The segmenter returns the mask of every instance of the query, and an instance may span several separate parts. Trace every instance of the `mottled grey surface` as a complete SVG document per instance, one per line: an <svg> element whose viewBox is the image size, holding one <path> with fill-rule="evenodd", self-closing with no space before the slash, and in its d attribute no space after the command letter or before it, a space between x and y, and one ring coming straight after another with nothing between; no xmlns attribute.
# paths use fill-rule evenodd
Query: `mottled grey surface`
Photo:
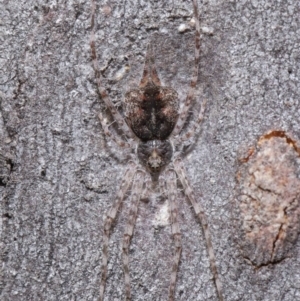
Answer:
<svg viewBox="0 0 300 301"><path fill-rule="evenodd" d="M121 152L110 151L96 113L106 110L97 96L90 56L89 40L90 28L90 1L4 1L0 3L0 151L1 237L1 301L48 300L96 300L99 292L101 249L104 216L112 201L126 165ZM266 265L257 270L244 259L240 250L236 227L240 224L236 201L235 179L239 156L263 134L271 129L285 130L300 138L299 82L300 70L300 3L296 1L224 1L212 0L199 3L202 32L200 75L197 95L208 98L209 102L200 136L193 150L185 160L187 171L196 193L207 213L226 301L272 301L276 300L289 301L300 300L300 243L299 238L286 259L278 264ZM190 1L141 1L98 1L97 51L109 93L116 104L127 89L140 78L147 43L156 32L157 64L163 82L176 88L182 99L187 91L193 62L193 32L188 25L193 13ZM148 203L141 203L130 254L133 300L166 300L172 259L172 243L170 225L155 227L155 216L164 203L153 197ZM180 212L179 219L183 235L183 250L177 286L176 301L217 300L201 228L184 196L179 192ZM125 202L111 239L110 250L109 276L105 300L123 300L123 280L120 245L129 202ZM178 31L182 23L189 29L182 34Z"/></svg>

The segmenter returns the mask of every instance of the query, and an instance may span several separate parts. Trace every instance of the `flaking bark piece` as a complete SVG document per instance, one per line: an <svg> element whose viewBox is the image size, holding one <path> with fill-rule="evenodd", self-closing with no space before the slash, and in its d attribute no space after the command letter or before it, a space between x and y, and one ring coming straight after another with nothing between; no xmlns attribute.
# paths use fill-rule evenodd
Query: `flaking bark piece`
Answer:
<svg viewBox="0 0 300 301"><path fill-rule="evenodd" d="M238 201L241 221L240 238L242 250L244 257L257 267L279 262L288 256L288 252L295 242L299 233L300 225L300 149L295 140L290 137L283 131L272 131L259 138L256 147L250 149L247 157L240 160L241 164L237 176L239 194Z"/></svg>

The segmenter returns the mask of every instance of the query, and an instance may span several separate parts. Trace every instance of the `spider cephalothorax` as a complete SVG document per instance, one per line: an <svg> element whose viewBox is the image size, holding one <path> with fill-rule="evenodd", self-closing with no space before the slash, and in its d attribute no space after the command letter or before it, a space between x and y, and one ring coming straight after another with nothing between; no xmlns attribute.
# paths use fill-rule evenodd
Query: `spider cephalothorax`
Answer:
<svg viewBox="0 0 300 301"><path fill-rule="evenodd" d="M108 138L113 140L121 148L130 150L130 159L120 187L105 220L103 237L102 272L100 287L99 301L103 301L108 269L108 250L110 233L127 192L131 187L130 200L130 211L124 233L122 252L125 278L125 291L126 301L130 301L131 295L129 268L129 248L137 216L139 202L144 191L148 189L149 174L154 184L159 181L168 198L171 230L175 246L174 259L170 279L168 301L175 301L176 278L182 249L181 234L178 218L177 193L177 181L181 182L185 194L189 200L202 226L207 248L212 272L219 301L223 301L222 289L216 266L216 262L207 220L205 214L188 181L182 159L184 155L178 146L184 144L195 136L196 131L203 118L205 103L203 99L201 103L201 109L195 122L189 127L188 122L188 116L194 102L195 90L198 78L198 69L200 53L200 30L197 0L193 0L195 28L195 62L190 87L182 107L179 113L179 100L177 92L171 88L162 86L155 67L152 42L148 47L142 79L138 87L127 92L124 101L125 116L123 117L114 106L108 94L101 84L101 75L97 60L95 41L95 20L96 0L92 0L92 24L91 45L93 64L97 80L99 94L109 109L118 127L119 131L123 132L124 136L119 137L110 130L105 118L99 113L100 120L104 131ZM181 130L185 128L185 133Z"/></svg>
<svg viewBox="0 0 300 301"><path fill-rule="evenodd" d="M160 141L162 140L151 140L146 142L140 142L138 146L137 153L138 157L140 161L148 170L152 176L157 177L159 173L163 168L170 163L172 156L173 152L172 147L170 141L166 140Z"/></svg>

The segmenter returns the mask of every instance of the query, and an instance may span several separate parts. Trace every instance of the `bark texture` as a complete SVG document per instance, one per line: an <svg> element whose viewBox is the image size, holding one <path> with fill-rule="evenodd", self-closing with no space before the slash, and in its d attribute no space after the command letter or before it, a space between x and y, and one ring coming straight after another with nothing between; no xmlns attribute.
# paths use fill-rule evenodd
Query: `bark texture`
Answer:
<svg viewBox="0 0 300 301"><path fill-rule="evenodd" d="M103 219L113 200L127 163L123 152L105 139L97 114L108 112L96 92L89 45L90 29L90 2L81 0L66 1L2 0L0 4L0 145L1 247L0 299L4 301L67 300L96 300L99 292ZM226 301L289 301L300 300L300 240L293 237L279 262L268 261L257 268L242 251L243 241L239 229L245 215L239 212L239 189L236 177L240 161L261 136L270 131L288 132L299 145L300 133L300 1L287 1L242 0L238 1L204 0L199 5L201 29L201 50L200 69L195 110L199 110L199 102L203 97L209 100L201 132L195 146L186 158L185 164L196 195L206 211L212 235L219 273L223 284ZM118 107L125 92L140 81L147 44L150 40L155 44L158 72L163 83L176 89L182 101L187 92L193 64L193 49L192 4L188 1L106 1L98 0L97 52L104 79L103 84ZM166 201L155 195L147 201L140 204L136 228L130 249L130 273L132 281L132 300L166 300L174 248L166 212ZM176 290L176 301L217 301L204 240L200 225L182 192L178 189L179 221L182 233L183 249ZM124 203L111 237L109 271L105 300L124 300L124 292L121 253L123 231L129 209L128 198ZM290 162L299 180L299 159Z"/></svg>

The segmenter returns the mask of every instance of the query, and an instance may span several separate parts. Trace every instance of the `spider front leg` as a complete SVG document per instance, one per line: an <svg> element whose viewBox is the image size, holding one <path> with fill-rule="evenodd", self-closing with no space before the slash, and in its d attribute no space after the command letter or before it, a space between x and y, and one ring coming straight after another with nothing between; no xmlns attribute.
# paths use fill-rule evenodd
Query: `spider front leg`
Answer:
<svg viewBox="0 0 300 301"><path fill-rule="evenodd" d="M181 159L177 158L174 162L174 167L179 179L182 184L184 191L186 195L189 199L200 222L202 226L209 256L209 259L212 272L219 300L220 301L224 301L222 290L222 285L218 273L216 265L216 261L214 252L212 244L211 235L209 230L208 223L206 216L203 209L200 204L196 201L194 193L189 182L187 178L185 169L181 160Z"/></svg>
<svg viewBox="0 0 300 301"><path fill-rule="evenodd" d="M175 244L175 252L173 260L174 260L172 268L170 285L169 292L168 301L174 301L177 273L181 255L182 246L180 229L178 221L178 208L176 200L176 173L172 170L168 170L166 173L166 184L168 193L168 197L170 209L171 221L171 228L173 237Z"/></svg>
<svg viewBox="0 0 300 301"><path fill-rule="evenodd" d="M136 172L136 164L132 162L129 165L129 167L125 173L123 179L124 179L117 194L116 200L114 202L107 215L106 220L104 226L103 243L102 260L102 273L101 277L100 290L99 301L103 301L106 281L107 275L108 253L108 249L110 233L114 221L115 221L120 205L124 198L125 194L129 188L132 182L134 176Z"/></svg>
<svg viewBox="0 0 300 301"><path fill-rule="evenodd" d="M129 255L128 257L130 243L133 233L136 221L137 214L139 201L141 197L141 193L143 188L144 178L144 173L139 170L136 174L134 184L133 182L130 204L131 209L130 210L128 222L126 226L123 241L123 263L124 269L125 287L125 291L126 301L130 301L131 297L130 281L129 270Z"/></svg>
<svg viewBox="0 0 300 301"><path fill-rule="evenodd" d="M91 5L92 3L91 14L91 31L90 44L93 67L95 74L97 85L98 91L102 99L103 100L110 111L115 121L117 122L118 126L128 138L134 138L134 134L133 133L129 128L124 119L121 115L117 110L109 97L106 90L102 87L101 82L102 81L101 76L100 68L99 67L97 58L95 40L95 30L96 24L95 20L96 4L95 0L92 0Z"/></svg>

